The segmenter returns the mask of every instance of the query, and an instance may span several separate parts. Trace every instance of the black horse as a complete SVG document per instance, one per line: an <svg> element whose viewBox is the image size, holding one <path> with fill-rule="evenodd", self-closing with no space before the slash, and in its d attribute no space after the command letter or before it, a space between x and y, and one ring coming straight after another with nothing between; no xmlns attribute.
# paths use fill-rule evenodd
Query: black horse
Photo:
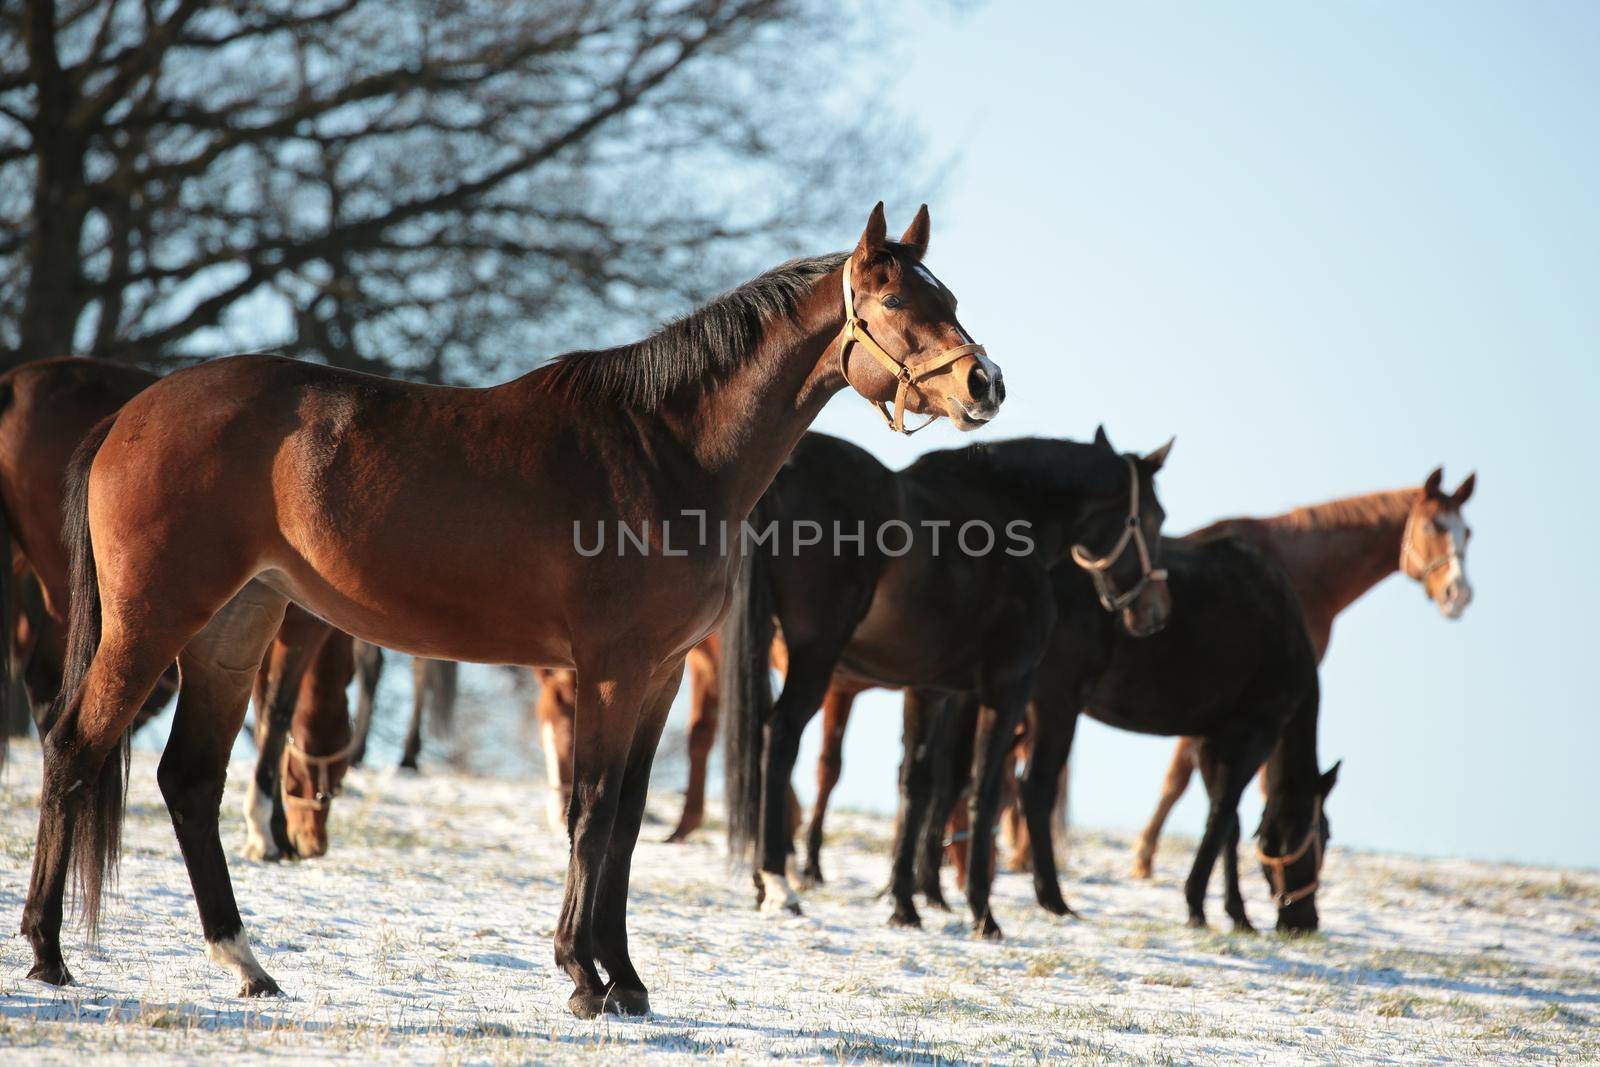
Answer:
<svg viewBox="0 0 1600 1067"><path fill-rule="evenodd" d="M1162 551L1172 597L1181 606L1161 633L1135 641L1092 609L1097 593L1079 569L1059 566L1051 575L1058 610L1047 653L1034 674L1032 719L1035 741L1020 791L1033 852L1034 888L1041 906L1057 914L1068 910L1059 889L1050 828L1051 811L1080 712L1121 730L1201 738L1200 766L1210 799L1210 813L1185 888L1190 925L1203 927L1206 888L1219 853L1225 853L1225 910L1237 929L1250 930L1237 880L1238 800L1265 759L1267 800L1256 849L1279 910L1278 930L1301 933L1318 927L1315 894L1330 829L1323 805L1336 780L1338 767L1320 774L1317 753L1318 690L1317 659L1294 591L1279 566L1244 541L1222 538L1210 541L1165 540ZM918 812L919 825L943 827L943 818L928 819ZM939 781L936 769L909 772ZM930 866L922 865L918 881L928 885ZM937 892L936 865L930 883Z"/></svg>
<svg viewBox="0 0 1600 1067"><path fill-rule="evenodd" d="M756 896L763 908L800 911L785 868L794 846L787 790L801 733L817 709L835 672L872 685L916 688L917 694L974 693L980 708L973 765L975 827L991 827L998 806L1001 763L1022 717L1055 615L1047 574L1071 552L1103 590L1117 625L1134 634L1154 632L1166 621L1170 603L1158 569L1159 529L1164 517L1152 485L1168 447L1142 458L1117 454L1101 430L1093 444L1025 438L928 454L897 474L854 445L818 434L807 434L761 500L751 521L759 535L774 523L778 539L745 554L742 588L724 625L721 692L726 703L729 837L735 856L757 843ZM977 931L996 938L1000 931L988 907L990 834L980 831L973 840L968 896ZM789 663L782 694L772 703L768 665L774 620L780 625ZM916 924L915 910L897 906L893 922Z"/></svg>

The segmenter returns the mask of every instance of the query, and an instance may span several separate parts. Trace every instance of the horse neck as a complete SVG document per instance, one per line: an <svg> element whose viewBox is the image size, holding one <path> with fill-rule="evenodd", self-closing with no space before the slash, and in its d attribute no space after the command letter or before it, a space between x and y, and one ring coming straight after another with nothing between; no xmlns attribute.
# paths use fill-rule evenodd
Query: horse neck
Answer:
<svg viewBox="0 0 1600 1067"><path fill-rule="evenodd" d="M1265 781L1268 804L1285 804L1314 796L1319 786L1320 766L1318 761L1317 738L1318 709L1316 700L1313 696L1291 716L1265 764Z"/></svg>
<svg viewBox="0 0 1600 1067"><path fill-rule="evenodd" d="M1255 532L1286 571L1308 617L1326 623L1398 569L1401 544L1408 517L1419 491L1411 489L1365 495L1301 509L1273 518L1253 521Z"/></svg>
<svg viewBox="0 0 1600 1067"><path fill-rule="evenodd" d="M702 390L687 391L677 403L667 405L656 417L664 429L688 452L707 478L708 505L723 517L740 521L747 516L827 401L847 385L836 364L837 341L844 323L840 267L821 279L790 320L770 323L753 357L722 381Z"/></svg>

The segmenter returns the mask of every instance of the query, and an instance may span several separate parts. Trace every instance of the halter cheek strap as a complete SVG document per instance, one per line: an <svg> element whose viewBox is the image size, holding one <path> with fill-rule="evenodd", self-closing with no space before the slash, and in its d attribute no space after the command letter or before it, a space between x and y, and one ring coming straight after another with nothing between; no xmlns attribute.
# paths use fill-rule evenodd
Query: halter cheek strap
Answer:
<svg viewBox="0 0 1600 1067"><path fill-rule="evenodd" d="M322 756L313 756L299 747L291 734L286 737L283 753L284 770L292 754L312 772L315 788L314 799L307 799L293 796L288 792L286 775L280 772L280 789L285 807L303 810L325 811L330 807L333 794L331 771L332 765L348 760L356 748L357 740L353 737L349 743L337 752Z"/></svg>
<svg viewBox="0 0 1600 1067"><path fill-rule="evenodd" d="M847 260L842 275L842 281L845 321L838 344L840 372L848 383L847 355L852 345L858 345L877 360L896 378L897 386L892 416L887 403L875 400L870 401L894 431L908 436L925 428L939 418L939 414L931 414L924 423L908 431L904 424L907 397L918 381L969 355L987 356L983 345L973 343L957 346L920 360L898 361L870 336L864 322L857 316L854 308L851 278L851 263Z"/></svg>
<svg viewBox="0 0 1600 1067"><path fill-rule="evenodd" d="M1121 535L1111 551L1104 557L1096 558L1082 545L1074 545L1070 552L1075 563L1090 574L1102 607L1108 612L1115 613L1131 605L1152 581L1166 581L1169 572L1163 568L1155 568L1147 540L1142 530L1138 470L1133 460L1123 457L1129 469L1131 483L1129 509ZM1141 576L1132 588L1119 594L1112 583L1109 572L1131 543L1135 546L1141 565Z"/></svg>
<svg viewBox="0 0 1600 1067"><path fill-rule="evenodd" d="M1408 568L1412 558L1414 549L1413 532L1418 517L1414 513L1408 520L1404 528L1400 553L1400 569L1416 580L1425 584L1427 577L1435 571L1447 566L1458 558L1453 537L1447 551L1421 565L1421 570L1413 576Z"/></svg>
<svg viewBox="0 0 1600 1067"><path fill-rule="evenodd" d="M1270 856L1258 844L1256 848L1257 858L1270 872L1269 880L1273 890L1273 899L1279 908L1287 907L1311 895L1318 889L1324 856L1321 828L1321 797L1314 801L1311 824L1303 841L1292 853L1279 857ZM1315 856L1315 872L1311 881L1298 889L1290 891L1287 885L1287 868L1297 862L1313 849Z"/></svg>

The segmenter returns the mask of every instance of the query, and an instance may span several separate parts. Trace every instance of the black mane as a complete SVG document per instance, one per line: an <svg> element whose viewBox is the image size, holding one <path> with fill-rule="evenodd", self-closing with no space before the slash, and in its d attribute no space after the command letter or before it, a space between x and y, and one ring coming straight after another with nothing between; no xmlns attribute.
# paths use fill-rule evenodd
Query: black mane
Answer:
<svg viewBox="0 0 1600 1067"><path fill-rule="evenodd" d="M802 299L814 290L818 281L844 264L849 254L842 252L791 260L714 299L698 309L668 323L642 341L603 350L575 351L558 357L541 371L546 387L576 397L608 399L635 410L652 411L677 390L689 384L707 384L724 379L753 356L762 333L771 322L793 318Z"/></svg>
<svg viewBox="0 0 1600 1067"><path fill-rule="evenodd" d="M1121 458L1097 445L1055 438L1027 437L1001 440L924 454L904 470L934 479L942 475L971 477L976 472L1009 486L1056 493L1106 494L1125 491L1125 466Z"/></svg>

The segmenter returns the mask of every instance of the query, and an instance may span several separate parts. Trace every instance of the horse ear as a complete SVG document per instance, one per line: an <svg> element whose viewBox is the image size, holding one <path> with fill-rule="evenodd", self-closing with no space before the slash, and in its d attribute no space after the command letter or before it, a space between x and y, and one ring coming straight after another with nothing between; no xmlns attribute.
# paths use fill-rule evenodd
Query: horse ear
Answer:
<svg viewBox="0 0 1600 1067"><path fill-rule="evenodd" d="M879 201L871 212L858 246L858 251L867 257L883 251L886 241L886 222L883 202Z"/></svg>
<svg viewBox="0 0 1600 1067"><path fill-rule="evenodd" d="M1475 488L1475 481L1476 475L1474 471L1466 478L1451 496L1451 502L1458 508L1465 504L1472 495Z"/></svg>
<svg viewBox="0 0 1600 1067"><path fill-rule="evenodd" d="M1161 470L1165 463L1175 442L1175 436L1158 449L1150 453L1143 458L1144 464L1150 468L1152 474Z"/></svg>
<svg viewBox="0 0 1600 1067"><path fill-rule="evenodd" d="M1425 498L1437 498L1441 496L1441 489L1443 474L1443 467L1438 467L1429 475L1423 487Z"/></svg>
<svg viewBox="0 0 1600 1067"><path fill-rule="evenodd" d="M900 243L906 246L916 260L921 261L925 256L928 246L931 225L928 206L924 203L920 207L913 221L900 239Z"/></svg>
<svg viewBox="0 0 1600 1067"><path fill-rule="evenodd" d="M1319 777L1318 791L1320 796L1326 798L1335 786L1342 763L1342 758L1334 764L1330 769Z"/></svg>
<svg viewBox="0 0 1600 1067"><path fill-rule="evenodd" d="M1111 443L1102 423L1097 428L1094 440L1095 445L1108 451L1115 452L1115 450Z"/></svg>

